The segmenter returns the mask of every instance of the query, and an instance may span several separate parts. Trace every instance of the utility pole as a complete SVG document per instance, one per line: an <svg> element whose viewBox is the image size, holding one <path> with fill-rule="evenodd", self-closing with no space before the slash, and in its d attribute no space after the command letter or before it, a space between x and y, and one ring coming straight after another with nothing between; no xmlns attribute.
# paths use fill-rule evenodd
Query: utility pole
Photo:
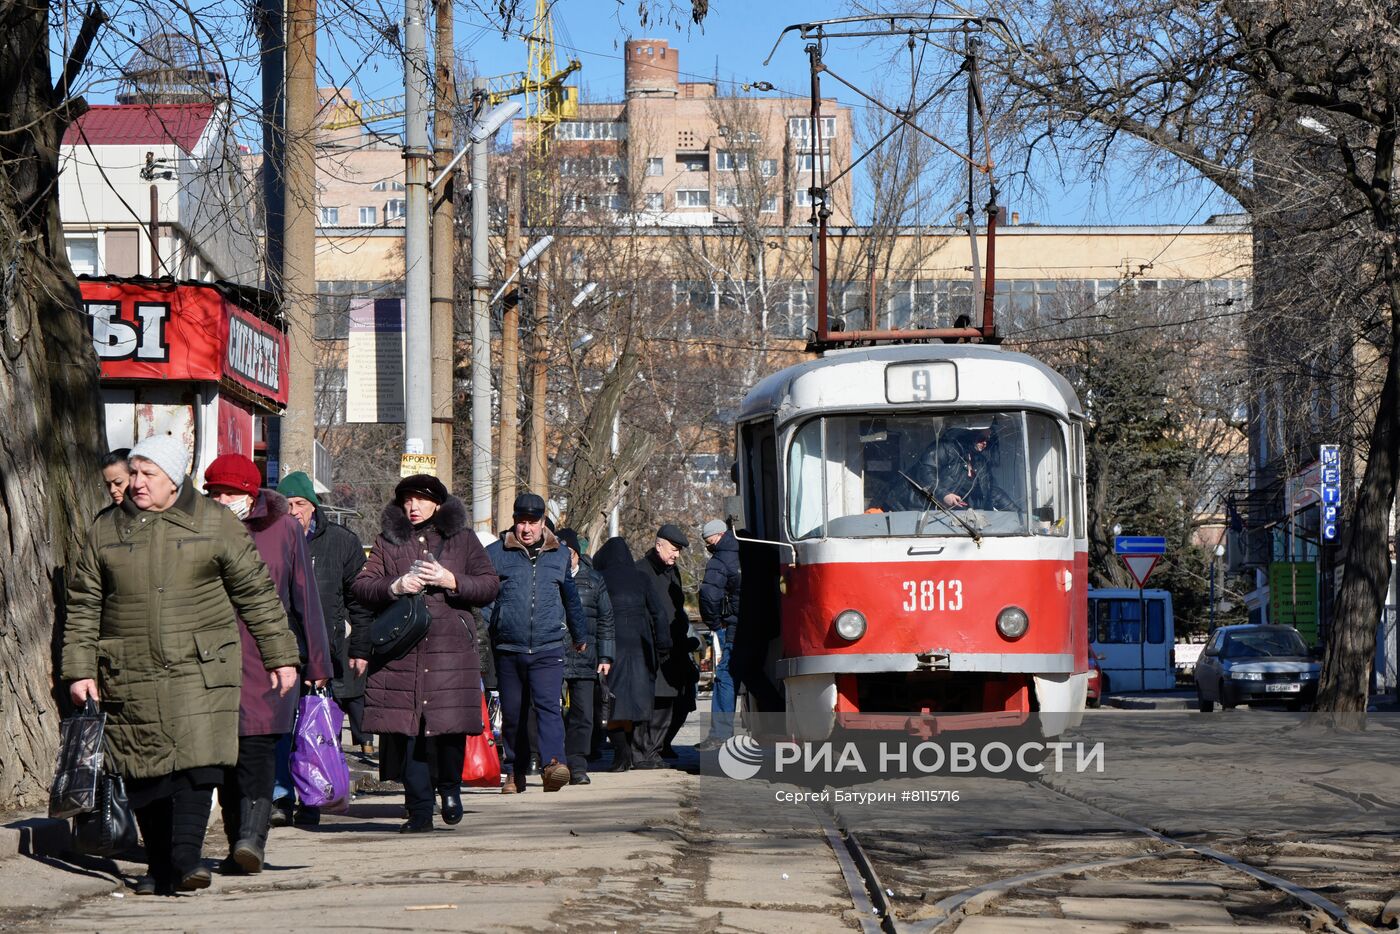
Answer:
<svg viewBox="0 0 1400 934"><path fill-rule="evenodd" d="M428 71L426 44L426 0L406 0L404 25L406 214L405 223L405 297L406 313L404 365L405 381L405 453L432 454L432 385L431 282L429 256L429 217L428 166L433 154L429 146L427 97Z"/></svg>
<svg viewBox="0 0 1400 934"><path fill-rule="evenodd" d="M289 340L289 371L288 404L281 428L278 477L268 477L269 484L288 472L301 470L312 476L315 437L314 396L315 347L313 325L316 302L315 250L317 200L314 126L318 105L316 81L316 0L286 0L286 94L283 151L286 184L283 227L281 293Z"/></svg>
<svg viewBox="0 0 1400 934"><path fill-rule="evenodd" d="M285 204L283 142L285 97L284 92L285 61L284 50L283 0L259 0L256 26L260 42L260 59L262 83L262 132L263 157L261 172L265 250L264 287L278 297L282 297L283 231Z"/></svg>
<svg viewBox="0 0 1400 934"><path fill-rule="evenodd" d="M547 331L549 300L549 287L543 260L537 270L536 285L532 298L534 321L532 344L530 433L529 486L532 491L547 499L549 494L547 450L546 446L547 378L548 358Z"/></svg>
<svg viewBox="0 0 1400 934"><path fill-rule="evenodd" d="M472 516L474 532L490 534L495 531L492 515L491 349L489 293L490 289L488 254L488 165L490 138L471 144L471 265L472 285L471 300L472 322L471 399L472 443ZM485 113L487 100L485 78L473 78L473 121L481 120Z"/></svg>
<svg viewBox="0 0 1400 934"><path fill-rule="evenodd" d="M502 366L500 408L500 455L498 464L499 474L496 517L503 522L512 517L518 477L517 465L519 367L519 302L521 290L518 284L513 293L509 292L504 296L502 331ZM522 177L519 167L511 169L508 178L505 254L507 268L521 256L521 228Z"/></svg>
<svg viewBox="0 0 1400 934"><path fill-rule="evenodd" d="M454 182L449 177L441 186L432 205L431 305L432 375L431 381L432 449L437 455L438 475L454 488L453 454L455 330L454 223ZM455 116L458 102L455 81L455 55L453 45L453 0L437 0L435 11L435 78L433 131L436 172L440 177L454 156Z"/></svg>

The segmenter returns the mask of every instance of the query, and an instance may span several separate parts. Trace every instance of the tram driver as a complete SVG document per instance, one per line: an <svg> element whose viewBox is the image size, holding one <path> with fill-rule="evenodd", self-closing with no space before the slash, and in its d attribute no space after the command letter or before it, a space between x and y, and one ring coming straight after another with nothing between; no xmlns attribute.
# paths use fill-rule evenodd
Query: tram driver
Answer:
<svg viewBox="0 0 1400 934"><path fill-rule="evenodd" d="M1018 507L1016 501L997 485L993 479L991 449L996 439L997 418L993 417L970 421L962 426L948 426L921 454L909 472L912 479L929 491L944 505L951 509L971 508L1016 511Z"/></svg>

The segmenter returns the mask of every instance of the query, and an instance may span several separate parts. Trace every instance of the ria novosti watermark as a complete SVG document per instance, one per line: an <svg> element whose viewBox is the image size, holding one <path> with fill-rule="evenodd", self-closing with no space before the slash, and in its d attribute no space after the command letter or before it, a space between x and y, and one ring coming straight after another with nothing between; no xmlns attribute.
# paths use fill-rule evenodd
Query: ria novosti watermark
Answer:
<svg viewBox="0 0 1400 934"><path fill-rule="evenodd" d="M885 739L862 742L854 740L830 740L814 742L779 741L766 746L749 736L735 736L727 740L718 751L717 761L721 774L740 781L762 776L768 780L807 783L814 779L867 781L934 775L1037 775L1047 772L1104 773L1106 767L1104 742L1036 741L1030 740L1011 743L1000 741Z"/></svg>

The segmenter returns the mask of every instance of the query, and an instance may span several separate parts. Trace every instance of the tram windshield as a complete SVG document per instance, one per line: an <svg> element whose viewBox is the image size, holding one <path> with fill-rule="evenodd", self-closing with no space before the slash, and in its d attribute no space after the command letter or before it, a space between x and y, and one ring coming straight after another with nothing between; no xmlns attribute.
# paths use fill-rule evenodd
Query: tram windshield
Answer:
<svg viewBox="0 0 1400 934"><path fill-rule="evenodd" d="M991 536L1039 535L1069 535L1069 471L1061 422L1048 416L1024 411L977 411L878 416L843 414L815 418L803 424L792 439L787 462L787 517L792 540L826 537Z"/></svg>

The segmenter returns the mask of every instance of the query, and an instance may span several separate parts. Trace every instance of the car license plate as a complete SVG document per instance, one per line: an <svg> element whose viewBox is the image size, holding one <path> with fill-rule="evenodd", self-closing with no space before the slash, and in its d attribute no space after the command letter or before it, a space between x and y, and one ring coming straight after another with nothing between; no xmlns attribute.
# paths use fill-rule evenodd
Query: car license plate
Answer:
<svg viewBox="0 0 1400 934"><path fill-rule="evenodd" d="M1300 689L1300 685L1296 683L1270 683L1265 686L1266 692L1275 692L1279 693L1290 692L1295 692Z"/></svg>

